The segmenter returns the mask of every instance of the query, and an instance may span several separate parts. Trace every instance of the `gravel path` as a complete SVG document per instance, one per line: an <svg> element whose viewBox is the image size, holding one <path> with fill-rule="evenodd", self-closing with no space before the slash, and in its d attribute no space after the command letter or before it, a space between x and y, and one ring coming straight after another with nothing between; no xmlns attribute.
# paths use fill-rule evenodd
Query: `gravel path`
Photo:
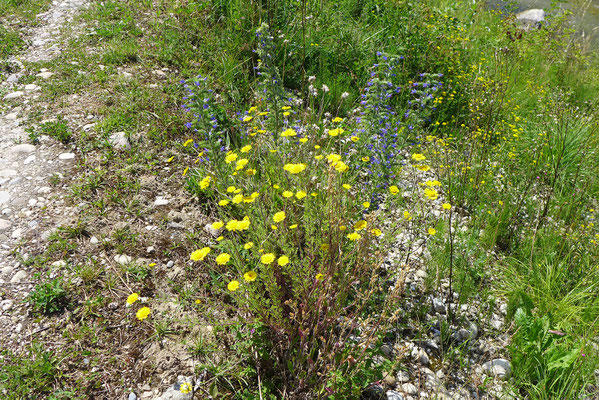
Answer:
<svg viewBox="0 0 599 400"><path fill-rule="evenodd" d="M40 87L36 84L19 85L19 80L26 72L23 62L33 62L53 59L61 50L60 38L61 28L68 25L79 10L87 4L85 0L54 1L50 9L37 17L41 24L27 32L30 47L21 55L8 61L18 66L20 71L9 76L6 81L0 83L0 89L3 94L1 110L5 110L0 116L0 348L13 348L16 352L47 328L29 318L28 308L22 301L39 280L24 263L30 251L42 245L54 229L75 214L78 210L66 206L64 198L66 186L57 185L63 175L68 173L74 163L75 155L53 140L46 138L36 145L30 144L24 126L30 113L36 110L31 101L37 98ZM41 85L54 74L50 71L37 71L37 82ZM20 246L19 252L13 251ZM22 259L16 253L22 253Z"/></svg>

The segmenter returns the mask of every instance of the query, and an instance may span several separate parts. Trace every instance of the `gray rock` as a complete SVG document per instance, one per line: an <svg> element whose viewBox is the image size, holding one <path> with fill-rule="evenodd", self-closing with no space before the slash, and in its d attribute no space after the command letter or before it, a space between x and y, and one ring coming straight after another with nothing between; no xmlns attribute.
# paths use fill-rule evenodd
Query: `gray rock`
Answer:
<svg viewBox="0 0 599 400"><path fill-rule="evenodd" d="M137 395L136 397L135 393L131 392L128 397L128 400L137 400Z"/></svg>
<svg viewBox="0 0 599 400"><path fill-rule="evenodd" d="M418 393L418 389L414 384L410 383L405 383L401 385L401 390L407 394L414 395Z"/></svg>
<svg viewBox="0 0 599 400"><path fill-rule="evenodd" d="M434 311L441 314L445 314L446 311L444 303L442 299L437 298L433 298L432 304L433 302L433 307Z"/></svg>
<svg viewBox="0 0 599 400"><path fill-rule="evenodd" d="M511 365L508 360L499 358L488 362L485 362L482 366L483 370L487 375L499 378L499 379L504 380L508 379L511 375L512 370L511 369Z"/></svg>
<svg viewBox="0 0 599 400"><path fill-rule="evenodd" d="M130 256L126 255L115 255L114 257L114 261L122 265L126 265L131 263L133 260L134 259Z"/></svg>
<svg viewBox="0 0 599 400"><path fill-rule="evenodd" d="M411 354L414 359L418 362L423 365L428 365L430 361L428 355L423 349L416 347L412 350Z"/></svg>
<svg viewBox="0 0 599 400"><path fill-rule="evenodd" d="M25 272L26 271L20 270L11 278L10 283L20 283L27 278L27 273Z"/></svg>
<svg viewBox="0 0 599 400"><path fill-rule="evenodd" d="M398 392L391 390L390 390L386 392L386 394L387 400L404 400L404 398L402 394Z"/></svg>
<svg viewBox="0 0 599 400"><path fill-rule="evenodd" d="M410 379L408 372L401 370L397 373L396 378L398 382L408 382Z"/></svg>
<svg viewBox="0 0 599 400"><path fill-rule="evenodd" d="M97 237L93 236L90 239L90 244L93 244L94 245L99 243L99 241Z"/></svg>
<svg viewBox="0 0 599 400"><path fill-rule="evenodd" d="M76 158L74 153L61 153L58 158L61 160L68 160Z"/></svg>
<svg viewBox="0 0 599 400"><path fill-rule="evenodd" d="M536 23L544 22L546 14L544 10L542 9L531 9L520 12L516 15L516 19L520 21L528 21Z"/></svg>
<svg viewBox="0 0 599 400"><path fill-rule="evenodd" d="M125 132L116 132L109 137L109 142L114 148L119 149L128 149L130 148L130 144Z"/></svg>
<svg viewBox="0 0 599 400"><path fill-rule="evenodd" d="M41 77L43 79L47 79L51 77L54 73L48 71L44 71L36 75L37 77Z"/></svg>
<svg viewBox="0 0 599 400"><path fill-rule="evenodd" d="M9 220L3 219L0 218L0 231L7 229L11 226L11 222Z"/></svg>
<svg viewBox="0 0 599 400"><path fill-rule="evenodd" d="M5 96L4 95L4 100L14 99L20 97L24 95L24 92L22 91L17 91L10 93Z"/></svg>
<svg viewBox="0 0 599 400"><path fill-rule="evenodd" d="M9 201L11 197L9 192L7 191L0 191L0 205L1 205L8 202Z"/></svg>
<svg viewBox="0 0 599 400"><path fill-rule="evenodd" d="M28 91L35 91L40 89L40 86L33 84L29 84L25 86L25 90Z"/></svg>
<svg viewBox="0 0 599 400"><path fill-rule="evenodd" d="M169 387L161 396L156 398L155 400L191 400L193 396L193 390L187 393L183 393L181 389L183 385L191 385L191 388L193 388L193 377L182 377L180 376L175 384Z"/></svg>
<svg viewBox="0 0 599 400"><path fill-rule="evenodd" d="M11 149L12 154L13 153L17 153L15 154L24 153L30 153L36 150L36 146L29 144L20 144L15 146Z"/></svg>
<svg viewBox="0 0 599 400"><path fill-rule="evenodd" d="M154 202L154 205L157 206L163 206L169 204L169 200L166 199L162 196L157 196Z"/></svg>

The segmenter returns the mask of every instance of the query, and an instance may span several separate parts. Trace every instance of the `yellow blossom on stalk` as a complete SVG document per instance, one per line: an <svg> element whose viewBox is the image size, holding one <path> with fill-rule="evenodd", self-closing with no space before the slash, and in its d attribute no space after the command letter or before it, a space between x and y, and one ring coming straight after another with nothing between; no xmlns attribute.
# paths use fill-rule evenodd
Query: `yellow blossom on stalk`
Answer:
<svg viewBox="0 0 599 400"><path fill-rule="evenodd" d="M343 184L342 187L347 190L351 189L351 185L347 184Z"/></svg>
<svg viewBox="0 0 599 400"><path fill-rule="evenodd" d="M301 190L297 192L296 195L295 195L297 199L301 199L305 197L306 197L307 193L304 191Z"/></svg>
<svg viewBox="0 0 599 400"><path fill-rule="evenodd" d="M229 282L227 286L228 290L232 292L236 291L240 286L239 282L236 280L232 280L234 281Z"/></svg>
<svg viewBox="0 0 599 400"><path fill-rule="evenodd" d="M129 306L130 305L134 303L138 300L139 296L138 293L131 293L127 298L126 302Z"/></svg>
<svg viewBox="0 0 599 400"><path fill-rule="evenodd" d="M332 121L334 123L338 123L343 121L343 119L339 117L335 117Z"/></svg>
<svg viewBox="0 0 599 400"><path fill-rule="evenodd" d="M295 229L299 226L296 224L292 224L294 225L290 225L289 228L290 229Z"/></svg>
<svg viewBox="0 0 599 400"><path fill-rule="evenodd" d="M217 264L222 265L224 265L228 263L230 259L231 258L229 254L225 253L223 253L218 256L217 256L215 260Z"/></svg>
<svg viewBox="0 0 599 400"><path fill-rule="evenodd" d="M370 202L367 201L362 203L363 207L367 209L368 208L370 207Z"/></svg>
<svg viewBox="0 0 599 400"><path fill-rule="evenodd" d="M240 170L244 168L248 163L248 159L241 159L237 161L236 166L236 170Z"/></svg>
<svg viewBox="0 0 599 400"><path fill-rule="evenodd" d="M208 175L207 177L203 178L200 182L200 189L205 189L209 186L211 179Z"/></svg>
<svg viewBox="0 0 599 400"><path fill-rule="evenodd" d="M184 142L183 146L186 147L192 143L193 143L193 139L188 139L188 140Z"/></svg>
<svg viewBox="0 0 599 400"><path fill-rule="evenodd" d="M191 253L190 258L192 261L202 261L211 250L209 247L204 247L204 248L196 250L195 251Z"/></svg>
<svg viewBox="0 0 599 400"><path fill-rule="evenodd" d="M234 161L238 158L238 155L235 153L230 152L226 155L225 160L225 162L228 164Z"/></svg>
<svg viewBox="0 0 599 400"><path fill-rule="evenodd" d="M348 233L347 238L351 240L352 241L360 240L361 236L360 234L356 232L353 232L349 234Z"/></svg>
<svg viewBox="0 0 599 400"><path fill-rule="evenodd" d="M357 136L351 136L350 140L351 139L354 143L355 142L359 141L359 137Z"/></svg>
<svg viewBox="0 0 599 400"><path fill-rule="evenodd" d="M433 200L437 199L439 195L438 196L438 192L435 189L427 188L424 190L424 194L428 199Z"/></svg>
<svg viewBox="0 0 599 400"><path fill-rule="evenodd" d="M445 210L450 210L452 206L451 205L450 203L444 203L443 205L442 203L442 208Z"/></svg>
<svg viewBox="0 0 599 400"><path fill-rule="evenodd" d="M247 145L243 147L242 147L240 151L243 153L245 153L249 152L252 148L252 146L251 145Z"/></svg>
<svg viewBox="0 0 599 400"><path fill-rule="evenodd" d="M341 156L337 154L333 153L332 153L328 155L327 154L327 158L328 162L334 165L336 163L341 160Z"/></svg>
<svg viewBox="0 0 599 400"><path fill-rule="evenodd" d="M183 176L185 176L189 170L189 167L186 167L183 172L182 175Z"/></svg>
<svg viewBox="0 0 599 400"><path fill-rule="evenodd" d="M383 233L382 232L380 229L374 228L369 231L375 236L379 236Z"/></svg>
<svg viewBox="0 0 599 400"><path fill-rule="evenodd" d="M224 240L224 236L220 235L222 236L220 236L215 240L219 242L223 240Z"/></svg>
<svg viewBox="0 0 599 400"><path fill-rule="evenodd" d="M284 112L283 115L284 116L286 117L290 115L290 112Z"/></svg>
<svg viewBox="0 0 599 400"><path fill-rule="evenodd" d="M226 229L229 231L235 231L237 230L237 226L239 221L235 220L232 220L228 221L226 225Z"/></svg>
<svg viewBox="0 0 599 400"><path fill-rule="evenodd" d="M319 273L315 275L315 279L318 281L322 281L324 279L324 275L321 273Z"/></svg>
<svg viewBox="0 0 599 400"><path fill-rule="evenodd" d="M257 273L254 271L249 271L245 273L244 276L245 281L250 282L251 282L255 281L257 277Z"/></svg>
<svg viewBox="0 0 599 400"><path fill-rule="evenodd" d="M356 231L364 229L367 227L367 221L363 220L360 220L354 224L354 228Z"/></svg>
<svg viewBox="0 0 599 400"><path fill-rule="evenodd" d="M243 118L243 122L249 122L254 118L251 116L246 116Z"/></svg>
<svg viewBox="0 0 599 400"><path fill-rule="evenodd" d="M364 157L363 156L361 160L364 162L367 162L371 159L367 156Z"/></svg>
<svg viewBox="0 0 599 400"><path fill-rule="evenodd" d="M175 157L173 156L171 156L167 161L167 163L169 163L173 161Z"/></svg>
<svg viewBox="0 0 599 400"><path fill-rule="evenodd" d="M318 195L318 193L316 192L312 192L311 195L313 197L317 197Z"/></svg>
<svg viewBox="0 0 599 400"><path fill-rule="evenodd" d="M244 198L244 196L240 194L234 196L232 200L232 201L234 204L238 204L242 202Z"/></svg>
<svg viewBox="0 0 599 400"><path fill-rule="evenodd" d="M426 157L422 154L416 153L412 155L412 159L416 161L422 161L426 160Z"/></svg>
<svg viewBox="0 0 599 400"><path fill-rule="evenodd" d="M239 221L238 220L237 229L240 230L244 230L248 229L250 224L250 220L248 216L245 216L243 220Z"/></svg>
<svg viewBox="0 0 599 400"><path fill-rule="evenodd" d="M264 264L271 264L275 259L275 255L272 253L266 253L268 254L263 254L261 257L261 262Z"/></svg>
<svg viewBox="0 0 599 400"><path fill-rule="evenodd" d="M284 110L288 110L292 108L289 106L284 106L280 109Z"/></svg>
<svg viewBox="0 0 599 400"><path fill-rule="evenodd" d="M273 217L273 221L277 223L283 221L286 217L286 215L284 211L280 211L280 212L275 213Z"/></svg>
<svg viewBox="0 0 599 400"><path fill-rule="evenodd" d="M302 163L294 164L290 163L284 165L284 170L292 174L297 174L305 170L306 166L307 165Z"/></svg>
<svg viewBox="0 0 599 400"><path fill-rule="evenodd" d="M289 258L287 256L283 255L284 256L279 257L277 261L278 265L283 266L287 265L289 262Z"/></svg>
<svg viewBox="0 0 599 400"><path fill-rule="evenodd" d="M393 185L389 187L389 190L391 194L395 195L399 193L399 190L397 186Z"/></svg>
<svg viewBox="0 0 599 400"><path fill-rule="evenodd" d="M316 145L313 147L317 150L321 148L321 146L320 145Z"/></svg>
<svg viewBox="0 0 599 400"><path fill-rule="evenodd" d="M290 128L289 128L280 134L282 135L280 136L285 137L292 137L297 135L296 131Z"/></svg>
<svg viewBox="0 0 599 400"><path fill-rule="evenodd" d="M211 223L211 227L216 230L217 230L223 227L224 225L225 224L221 221L217 221L212 224Z"/></svg>
<svg viewBox="0 0 599 400"><path fill-rule="evenodd" d="M428 228L428 234L430 235L434 235L436 234L436 230L433 228Z"/></svg>
<svg viewBox="0 0 599 400"><path fill-rule="evenodd" d="M335 128L337 129L333 129L329 130L328 134L333 137L340 135L345 132L344 129L340 128Z"/></svg>
<svg viewBox="0 0 599 400"><path fill-rule="evenodd" d="M271 227L272 230L277 230L278 228L276 225L272 224Z"/></svg>
<svg viewBox="0 0 599 400"><path fill-rule="evenodd" d="M272 187L275 189L279 189L281 187L277 184L274 184Z"/></svg>
<svg viewBox="0 0 599 400"><path fill-rule="evenodd" d="M249 108L248 113L249 114L257 110L257 107L255 106L253 106Z"/></svg>
<svg viewBox="0 0 599 400"><path fill-rule="evenodd" d="M149 307L143 307L139 309L136 314L136 318L141 321L147 318L149 315L151 311Z"/></svg>
<svg viewBox="0 0 599 400"><path fill-rule="evenodd" d="M235 186L230 186L227 188L227 192L231 193L234 192L235 192L236 188Z"/></svg>
<svg viewBox="0 0 599 400"><path fill-rule="evenodd" d="M427 180L425 183L426 185L430 187L439 186L441 185L439 181L438 180L430 181L432 180Z"/></svg>
<svg viewBox="0 0 599 400"><path fill-rule="evenodd" d="M340 225L339 228L342 232L343 231L347 230L347 227L344 225Z"/></svg>
<svg viewBox="0 0 599 400"><path fill-rule="evenodd" d="M426 172L430 170L430 166L426 165L416 165L418 166L414 166L418 169L424 172Z"/></svg>
<svg viewBox="0 0 599 400"><path fill-rule="evenodd" d="M404 211L403 213L404 219L408 220L408 221L412 219L412 218L411 214L407 211Z"/></svg>
<svg viewBox="0 0 599 400"><path fill-rule="evenodd" d="M226 206L230 203L229 200L223 199L218 202L219 206Z"/></svg>
<svg viewBox="0 0 599 400"><path fill-rule="evenodd" d="M294 195L293 192L289 191L284 191L282 194L283 197L288 198L292 197Z"/></svg>
<svg viewBox="0 0 599 400"><path fill-rule="evenodd" d="M316 160L320 160L324 157L321 155L316 155L315 158Z"/></svg>

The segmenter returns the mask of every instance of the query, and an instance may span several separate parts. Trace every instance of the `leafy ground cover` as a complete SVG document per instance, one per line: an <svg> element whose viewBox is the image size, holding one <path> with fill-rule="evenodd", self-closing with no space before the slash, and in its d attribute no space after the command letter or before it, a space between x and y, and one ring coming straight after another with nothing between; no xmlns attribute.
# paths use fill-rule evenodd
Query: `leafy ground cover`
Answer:
<svg viewBox="0 0 599 400"><path fill-rule="evenodd" d="M38 99L49 107L34 118L45 123L31 127L31 139L49 135L80 151L81 160L72 179L57 177L56 184L69 183L73 202L82 204L80 220L67 223L50 237L48 246L23 262L34 265L42 276L58 276L39 284L27 299L38 318L47 318L58 337L51 356L36 345L23 354L6 353L0 375L0 387L21 398L53 394L56 398L121 397L141 382L169 379L184 368L204 375L196 391L218 398L358 398L377 393L371 388L412 361L390 356L384 348L398 338L438 329L440 346L434 364L449 371L468 366L469 353L452 336L452 329L467 321L463 307L478 301L478 326L501 300L507 302L507 324L500 328L512 338L501 354L511 359L514 376L504 389L524 398L591 398L596 395L598 234L597 225L597 55L581 53L559 16L541 30L521 31L511 17L485 10L482 4L363 1L318 2L164 1L107 1L92 4L79 18L85 33L72 38L58 59L28 65L30 82L41 67L55 72ZM446 317L428 321L426 295L412 298L402 272L410 264L425 265L427 293L435 293L449 304ZM23 46L12 32L3 49L3 57ZM430 256L411 257L425 248ZM85 128L90 113L96 124ZM398 234L408 239L398 248Z"/></svg>

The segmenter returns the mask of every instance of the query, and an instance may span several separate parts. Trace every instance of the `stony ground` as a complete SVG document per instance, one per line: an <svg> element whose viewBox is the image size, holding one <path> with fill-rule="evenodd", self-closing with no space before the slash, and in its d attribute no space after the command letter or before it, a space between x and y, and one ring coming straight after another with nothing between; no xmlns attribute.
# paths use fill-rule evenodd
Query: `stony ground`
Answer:
<svg viewBox="0 0 599 400"><path fill-rule="evenodd" d="M37 101L39 89L53 76L53 71L43 70L35 71L37 83L19 84L20 77L27 72L23 62L47 61L58 55L66 42L60 32L87 3L83 0L54 2L50 9L39 17L40 25L29 32L29 47L18 59L10 60L20 71L11 75L0 86L3 95L0 118L0 345L17 353L35 341L43 342L50 349L64 345L65 339L57 336L62 329L69 330L71 314L55 318L38 318L24 300L42 278L28 260L44 251L48 240L58 227L74 227L90 202L73 202L69 188L86 170L78 167L81 156L76 146L69 147L47 136L39 136L39 143L32 143L26 130L29 115L51 105ZM129 339L131 324L121 320L125 310L123 298L136 289L136 283L121 278L123 288L113 290L113 296L107 304L94 311L109 317L111 334L102 337L97 343L80 345L105 348L122 361L123 380L118 378L119 368L103 369L104 375L93 375L111 382L100 390L101 398L156 399L192 398L193 394L182 394L178 389L184 381L195 383L196 398L205 398L202 381L205 377L187 351L181 337L198 334L197 316L182 305L173 289L173 282L185 282L190 275L185 251L173 251L170 257L156 254L173 244L184 241L186 231L202 231L206 220L182 194L182 186L170 191L172 171L165 167L157 169L153 175L139 177L141 189L137 196L146 211L138 217L126 219L122 214L108 213L89 225L70 259L57 253L51 260L56 269L82 257L88 250L100 253L96 260L104 268L158 263L153 273L154 289L161 301L155 304L156 314L164 316L168 333L176 329L180 335L160 335L157 327L155 334L160 340L146 341ZM369 392L373 397L382 394L391 400L435 398L471 399L511 398L502 392L511 372L509 362L503 359L508 338L500 333L504 330L505 305L498 301L496 309L488 309L484 304L449 305L463 317L452 326L454 343L460 344L460 360L467 360L466 364L441 362L440 325L448 319L448 282L443 283L446 293L428 292L426 282L432 272L425 269L429 255L424 239L406 234L399 237L388 263L406 263L396 284L402 285L406 294L405 319L407 326L387 348L387 357L401 361L402 370L386 377L384 381L373 385ZM139 235L141 250L134 254L124 254L113 249L105 252L97 251L114 232L125 229ZM75 107L78 113L66 116L76 132L88 132L99 119L94 111ZM128 139L119 134L110 138L114 148L130 148ZM82 368L95 372L88 358L81 358ZM406 182L416 182L427 177L406 177ZM412 325L413 313L420 313L421 320ZM405 186L404 195L408 198L413 187ZM407 252L411 254L407 261L398 258ZM78 287L82 283L73 277L71 284ZM116 337L125 345L115 346ZM87 154L86 164L95 157ZM72 35L78 31L69 26ZM54 278L51 268L48 278Z"/></svg>

